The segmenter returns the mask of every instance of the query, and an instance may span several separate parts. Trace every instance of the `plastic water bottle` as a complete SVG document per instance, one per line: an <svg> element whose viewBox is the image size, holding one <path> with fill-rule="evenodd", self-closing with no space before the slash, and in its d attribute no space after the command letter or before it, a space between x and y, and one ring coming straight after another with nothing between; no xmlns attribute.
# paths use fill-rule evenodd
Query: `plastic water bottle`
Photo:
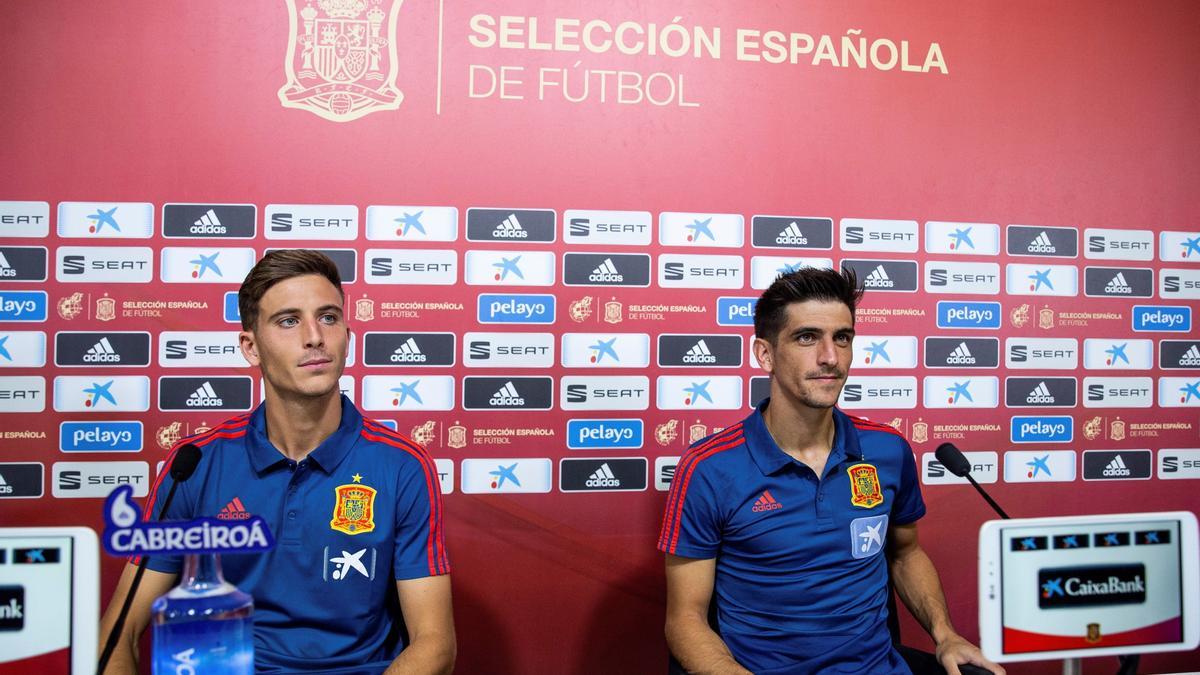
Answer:
<svg viewBox="0 0 1200 675"><path fill-rule="evenodd" d="M154 675L215 675L252 674L254 669L253 644L253 598L223 579L218 554L189 554L186 558L180 584L153 602L152 609L153 640L152 655Z"/></svg>

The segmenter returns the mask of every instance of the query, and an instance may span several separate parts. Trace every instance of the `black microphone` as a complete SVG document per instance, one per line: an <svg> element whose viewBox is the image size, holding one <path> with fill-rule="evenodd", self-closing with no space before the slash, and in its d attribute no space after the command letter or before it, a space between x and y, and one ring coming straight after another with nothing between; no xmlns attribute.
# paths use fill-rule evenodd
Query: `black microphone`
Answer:
<svg viewBox="0 0 1200 675"><path fill-rule="evenodd" d="M160 520L170 506L179 483L186 481L191 477L198 465L202 454L198 446L189 442L176 451L169 473L173 481L156 520ZM142 555L132 582L121 609L111 630L97 667L97 675L103 675L117 643L148 562L148 556Z"/></svg>
<svg viewBox="0 0 1200 675"><path fill-rule="evenodd" d="M992 499L970 474L971 464L959 449L953 443L943 443L935 450L935 457L948 470L956 476L966 478L993 509L1003 519L1011 519L1000 506Z"/></svg>

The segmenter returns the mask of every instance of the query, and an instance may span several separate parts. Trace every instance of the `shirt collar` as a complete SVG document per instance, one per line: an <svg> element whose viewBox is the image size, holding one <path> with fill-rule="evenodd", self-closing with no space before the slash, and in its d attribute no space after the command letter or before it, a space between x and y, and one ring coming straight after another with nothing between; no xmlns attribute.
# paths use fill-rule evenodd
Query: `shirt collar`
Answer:
<svg viewBox="0 0 1200 675"><path fill-rule="evenodd" d="M746 444L752 459L764 475L771 475L796 462L779 447L767 428L763 414L770 402L769 396L761 402L754 411L743 422L743 433L746 438ZM863 460L862 452L852 422L848 416L835 407L832 410L835 426L833 445L826 466L835 466L847 458Z"/></svg>
<svg viewBox="0 0 1200 675"><path fill-rule="evenodd" d="M315 467L328 474L332 472L346 456L358 438L363 425L363 418L353 403L346 396L341 395L341 418L338 428L306 457ZM247 445L252 467L258 475L264 473L280 464L285 464L288 460L268 439L266 431L266 406L265 402L257 407L250 417L247 437L249 441Z"/></svg>

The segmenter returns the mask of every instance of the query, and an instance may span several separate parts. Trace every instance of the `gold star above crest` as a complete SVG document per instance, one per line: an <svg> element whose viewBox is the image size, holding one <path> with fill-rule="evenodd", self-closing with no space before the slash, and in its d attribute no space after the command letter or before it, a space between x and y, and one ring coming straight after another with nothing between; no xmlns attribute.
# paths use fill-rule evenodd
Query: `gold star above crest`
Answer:
<svg viewBox="0 0 1200 675"><path fill-rule="evenodd" d="M353 482L356 483L360 483L362 479L361 475L357 473L355 473L352 477Z"/></svg>

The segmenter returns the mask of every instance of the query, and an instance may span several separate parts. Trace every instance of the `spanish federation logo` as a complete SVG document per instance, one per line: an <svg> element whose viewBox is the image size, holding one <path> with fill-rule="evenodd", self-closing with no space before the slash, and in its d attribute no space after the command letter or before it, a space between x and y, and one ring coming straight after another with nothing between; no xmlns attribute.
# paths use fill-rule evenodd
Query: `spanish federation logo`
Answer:
<svg viewBox="0 0 1200 675"><path fill-rule="evenodd" d="M873 465L863 463L850 466L847 470L850 480L851 492L851 505L863 508L872 508L880 504L884 501L876 469Z"/></svg>
<svg viewBox="0 0 1200 675"><path fill-rule="evenodd" d="M377 110L396 110L404 97L397 87L397 15L403 0L315 0L307 0L303 9L297 9L297 0L287 0L289 19L288 51L285 60L286 84L277 92L283 107L305 109L333 122L352 121Z"/></svg>
<svg viewBox="0 0 1200 675"><path fill-rule="evenodd" d="M352 476L353 483L335 487L336 500L330 525L331 529L351 535L371 532L375 527L373 520L373 506L376 490L361 484L362 476L356 473Z"/></svg>

